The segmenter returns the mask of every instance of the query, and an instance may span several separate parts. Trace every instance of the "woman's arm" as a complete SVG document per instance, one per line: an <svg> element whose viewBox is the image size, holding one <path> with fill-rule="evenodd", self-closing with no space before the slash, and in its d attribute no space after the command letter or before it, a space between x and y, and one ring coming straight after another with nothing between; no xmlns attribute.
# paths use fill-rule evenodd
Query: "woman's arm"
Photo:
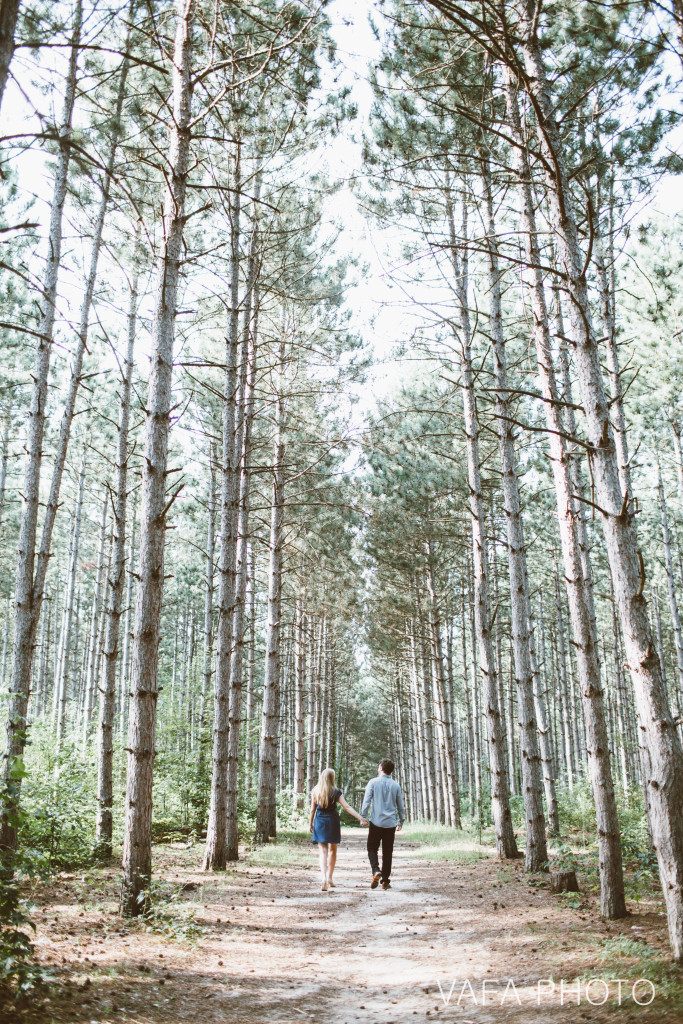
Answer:
<svg viewBox="0 0 683 1024"><path fill-rule="evenodd" d="M309 831L311 832L313 831L313 827L316 808L316 802L314 798L312 798L311 803L310 815L309 824Z"/></svg>
<svg viewBox="0 0 683 1024"><path fill-rule="evenodd" d="M353 809L346 801L341 794L338 799L342 807L351 815L356 818L359 822L363 820L360 814Z"/></svg>

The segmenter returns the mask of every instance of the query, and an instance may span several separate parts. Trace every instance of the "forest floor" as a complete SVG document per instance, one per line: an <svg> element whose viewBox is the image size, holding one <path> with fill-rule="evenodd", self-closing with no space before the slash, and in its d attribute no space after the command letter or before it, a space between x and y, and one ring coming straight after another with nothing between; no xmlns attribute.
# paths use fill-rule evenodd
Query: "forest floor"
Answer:
<svg viewBox="0 0 683 1024"><path fill-rule="evenodd" d="M300 832L248 855L226 874L210 876L200 872L201 847L178 844L155 847L156 909L151 922L125 922L116 915L117 868L63 874L32 890L38 959L55 974L56 984L21 1013L0 1014L2 1020L72 1024L177 1024L228 1022L235 1024L403 1024L428 1018L470 1024L656 1020L679 1024L683 1019L683 976L668 958L665 919L656 900L630 904L631 915L622 922L602 923L592 895L552 896L546 877L524 875L521 862L500 862L467 835L430 845L429 834L409 829L397 838L391 890L371 889L363 832L346 827L340 848L335 890L322 893L312 845Z"/></svg>

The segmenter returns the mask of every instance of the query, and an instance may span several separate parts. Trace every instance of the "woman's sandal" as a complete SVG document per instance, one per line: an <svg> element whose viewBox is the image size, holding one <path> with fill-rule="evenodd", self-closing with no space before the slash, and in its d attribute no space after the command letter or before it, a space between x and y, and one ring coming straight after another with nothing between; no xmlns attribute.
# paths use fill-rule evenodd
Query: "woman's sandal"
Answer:
<svg viewBox="0 0 683 1024"><path fill-rule="evenodd" d="M328 884L326 881L322 883L321 888L321 892L322 890L324 892L328 890Z"/></svg>
<svg viewBox="0 0 683 1024"><path fill-rule="evenodd" d="M334 888L336 887L334 881L333 883L332 879L328 879L328 881L327 883L330 888Z"/></svg>

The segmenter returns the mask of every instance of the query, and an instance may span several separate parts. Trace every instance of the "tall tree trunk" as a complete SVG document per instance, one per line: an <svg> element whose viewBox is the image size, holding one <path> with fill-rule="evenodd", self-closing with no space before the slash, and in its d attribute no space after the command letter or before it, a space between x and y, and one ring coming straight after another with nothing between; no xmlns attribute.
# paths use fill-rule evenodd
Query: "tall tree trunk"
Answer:
<svg viewBox="0 0 683 1024"><path fill-rule="evenodd" d="M46 596L42 607L41 616L40 650L39 667L35 698L35 717L39 720L43 718L46 694L47 666L47 651L49 644L51 600Z"/></svg>
<svg viewBox="0 0 683 1024"><path fill-rule="evenodd" d="M534 701L536 716L542 767L543 781L546 798L549 831L555 835L560 834L559 811L556 795L554 758L551 728L547 712L548 704L548 688L546 679L541 680L541 671L545 672L545 654L543 638L541 635L541 665L537 662L535 642L531 648ZM530 628L533 633L533 617L530 610ZM541 597L539 593L539 608L542 612Z"/></svg>
<svg viewBox="0 0 683 1024"><path fill-rule="evenodd" d="M233 647L230 666L229 739L228 744L226 817L227 861L235 861L238 856L238 800L239 754L241 728L244 652L246 637L245 621L246 615L250 491L251 475L251 438L254 410L253 401L256 373L257 308L252 324L244 328L252 336L244 338L247 349L247 373L243 398L243 435L241 441L239 505L239 513L237 533L237 557L236 561L237 579L233 628Z"/></svg>
<svg viewBox="0 0 683 1024"><path fill-rule="evenodd" d="M282 392L284 355L284 342L280 348L280 384L276 401L276 417L272 472L272 490L269 550L268 594L261 734L259 757L259 777L255 837L257 842L265 842L276 834L276 797L280 672L281 650L282 554L284 515L284 467L286 402Z"/></svg>
<svg viewBox="0 0 683 1024"><path fill-rule="evenodd" d="M425 820L431 818L429 800L429 778L427 766L427 744L426 729L419 689L414 628L414 622L410 622L407 626L408 638L410 649L410 682L413 702L415 710L414 722L419 770L421 817Z"/></svg>
<svg viewBox="0 0 683 1024"><path fill-rule="evenodd" d="M296 810L303 810L304 804L305 760L304 737L304 706L305 696L306 648L304 637L306 622L303 612L303 601L301 597L297 602L295 624L295 740L294 760L295 764L293 795L294 806Z"/></svg>
<svg viewBox="0 0 683 1024"><path fill-rule="evenodd" d="M255 559L254 544L253 539L249 547L248 592L249 598L249 634L246 707L245 711L246 725L245 732L247 772L246 777L246 792L250 793L252 785L253 766L255 761L255 745L253 736L255 696L254 692L255 672L255 648L256 644L255 635L255 588L256 584L255 573Z"/></svg>
<svg viewBox="0 0 683 1024"><path fill-rule="evenodd" d="M441 623L437 600L433 568L433 553L429 539L426 543L427 587L429 599L429 622L433 675L436 698L435 714L443 767L445 771L445 795L448 802L448 819L451 826L460 829L461 825L460 802L457 781L452 734L450 726L443 666L443 657L441 637Z"/></svg>
<svg viewBox="0 0 683 1024"><path fill-rule="evenodd" d="M559 671L560 683L563 700L566 751L565 755L567 774L567 782L570 790L573 789L576 766L576 752L574 747L571 723L574 713L574 709L571 704L569 685L568 681L566 643L561 591L557 567L555 566L554 577Z"/></svg>
<svg viewBox="0 0 683 1024"><path fill-rule="evenodd" d="M123 650L119 683L120 707L120 719L119 724L120 746L124 747L128 729L128 718L130 695L130 660L133 606L133 595L136 566L136 528L137 500L133 505L128 555L127 582L126 589Z"/></svg>
<svg viewBox="0 0 683 1024"><path fill-rule="evenodd" d="M510 404L502 313L501 274L496 240L493 199L488 159L484 156L482 163L487 213L487 246L489 266L489 295L490 309L489 334L493 347L496 412L507 535L507 545L511 601L511 621L520 736L520 748L526 827L525 871L541 871L548 859L543 806L541 760L534 706L534 677L531 651L533 636L530 626L531 612L523 518L518 484L516 458Z"/></svg>
<svg viewBox="0 0 683 1024"><path fill-rule="evenodd" d="M308 724L307 728L308 736L307 767L307 789L309 793L315 785L317 780L316 773L316 742L318 726L317 709L318 705L319 666L317 643L317 624L315 618L309 618L309 662L310 670L309 675Z"/></svg>
<svg viewBox="0 0 683 1024"><path fill-rule="evenodd" d="M231 268L230 307L226 344L227 354L222 416L221 515L220 522L219 582L212 752L212 774L209 816L203 870L223 870L226 864L227 773L230 685L230 662L233 641L232 632L234 612L236 542L235 510L238 500L239 478L234 461L239 463L240 453L236 453L236 422L239 379L239 285L241 189L241 147L238 140L236 146L231 198L230 229L230 264Z"/></svg>
<svg viewBox="0 0 683 1024"><path fill-rule="evenodd" d="M501 617L499 613L499 590L497 544L494 513L492 509L490 522L491 530L491 560L493 591L493 608L492 621L493 641L495 653L497 688L503 739L503 756L507 766L509 765L507 716L506 711L502 654L502 638ZM515 774L508 771L508 777L511 795L516 795L516 783Z"/></svg>
<svg viewBox="0 0 683 1024"><path fill-rule="evenodd" d="M211 682L213 674L213 617L215 537L215 514L216 498L215 447L212 441L209 447L209 488L207 516L206 578L204 604L204 619L203 668L199 724L199 774L202 778L206 753L206 739L205 735L206 719L206 701L211 689Z"/></svg>
<svg viewBox="0 0 683 1024"><path fill-rule="evenodd" d="M9 443L11 416L11 411L7 409L6 413L1 445L2 453L0 457L0 527L2 523L4 511L6 488L7 473L9 457Z"/></svg>
<svg viewBox="0 0 683 1024"><path fill-rule="evenodd" d="M5 682L10 633L11 619L11 613L10 598L8 594L6 601L5 622L2 655L2 662L0 670L0 687L4 688Z"/></svg>
<svg viewBox="0 0 683 1024"><path fill-rule="evenodd" d="M610 423L610 405L605 392L584 267L561 140L557 129L550 91L534 28L527 22L522 43L526 77L525 84L536 108L538 140L547 162L549 194L554 226L560 241L561 264L569 294L575 356L580 381L590 449L589 454L598 515L602 525L626 651L640 717L650 755L642 770L651 772L648 779L651 828L666 902L670 937L675 959L683 961L683 757L679 737L670 710L651 630L644 590L645 576L632 505L622 493L613 432Z"/></svg>
<svg viewBox="0 0 683 1024"><path fill-rule="evenodd" d="M109 501L109 493L105 490L100 528L100 538L95 586L92 605L90 631L87 645L84 686L84 702L81 726L82 730L82 744L85 749L91 732L91 719L94 702L95 687L99 668L101 645L100 633L103 596L106 600L107 581L109 577L109 566L105 567L105 550L107 542L107 512Z"/></svg>
<svg viewBox="0 0 683 1024"><path fill-rule="evenodd" d="M55 521L59 505L60 490L82 377L84 357L87 351L89 324L96 281L105 220L109 204L111 184L122 127L122 113L130 64L129 52L132 29L132 13L137 0L131 0L129 11L129 26L124 58L120 72L107 163L100 185L101 196L93 232L89 269L80 311L79 324L75 346L72 357L69 383L61 417L57 447L38 556L34 589L37 594L42 595L51 552L51 544Z"/></svg>
<svg viewBox="0 0 683 1024"><path fill-rule="evenodd" d="M79 552L86 465L86 459L83 455L79 476L77 501L74 516L69 569L67 581L67 592L65 597L63 650L60 670L55 743L58 751L61 747L66 720L71 668L73 617Z"/></svg>
<svg viewBox="0 0 683 1024"><path fill-rule="evenodd" d="M491 629L488 570L488 555L481 476L481 465L479 449L479 427L477 417L471 354L471 329L468 309L466 257L460 258L456 244L451 243L451 253L460 318L461 384L467 451L467 466L473 553L475 625L487 728L491 787L491 801L498 856L507 858L516 857L518 853L514 833L509 802L509 785L505 761ZM453 226L453 212L449 207L449 221ZM466 237L466 224L462 233Z"/></svg>
<svg viewBox="0 0 683 1024"><path fill-rule="evenodd" d="M527 263L531 270L531 292L537 361L548 430L565 575L587 735L588 752L597 818L600 854L601 910L603 916L611 919L626 915L619 827L609 753L596 640L592 582L585 569L586 563L582 560L576 524L577 510L561 412L561 405L555 375L531 188L531 178L527 155L523 145L516 97L513 86L508 83L508 108L515 133L521 144L518 161Z"/></svg>
<svg viewBox="0 0 683 1024"><path fill-rule="evenodd" d="M628 446L628 437L624 409L616 331L615 314L599 224L600 219L598 210L593 227L596 269L600 300L599 304L600 318L604 334L606 357L610 387L610 421L613 427L615 451L622 497L630 501L633 497Z"/></svg>
<svg viewBox="0 0 683 1024"><path fill-rule="evenodd" d="M17 760L22 757L26 740L26 714L30 690L33 653L43 591L44 579L38 589L34 575L40 495L40 485L51 351L53 339L58 279L61 260L63 208L66 196L72 144L72 125L82 24L82 0L76 0L64 99L58 134L59 148L55 171L48 236L46 266L41 298L41 311L27 429L26 464L22 494L23 498L17 552L15 595L13 660L2 774L2 813L0 819L0 852L10 858L16 846L15 812L19 801L21 781L15 770Z"/></svg>
<svg viewBox="0 0 683 1024"><path fill-rule="evenodd" d="M470 818L473 818L474 790L474 744L471 705L468 682L469 678L467 620L468 603L466 586L463 581L461 608L461 645L463 668L463 683L465 716L464 729L467 750L466 765L469 811Z"/></svg>
<svg viewBox="0 0 683 1024"><path fill-rule="evenodd" d="M130 405L134 364L134 350L137 326L138 267L136 263L131 277L127 329L127 349L121 384L116 462L116 491L113 501L114 520L113 527L113 545L103 650L102 676L99 683L99 718L97 796L97 810L95 852L98 859L108 861L112 856L113 760L113 733L115 709L117 664L119 659L120 626L126 577L126 527L128 484ZM120 713L124 717L126 682L124 669L122 676L124 693ZM132 544L135 532L134 525L130 536Z"/></svg>
<svg viewBox="0 0 683 1024"><path fill-rule="evenodd" d="M194 0L176 0L177 19L174 50L172 115L161 250L158 262L158 281L153 323L153 342L146 417L146 435L142 474L139 574L132 651L131 703L129 728L121 909L125 916L138 915L145 910L152 872L151 853L152 792L158 683L157 674L161 606L163 587L166 519L170 503L167 499L167 462L173 364L174 330L185 218L185 203L191 142L191 35L194 12Z"/></svg>

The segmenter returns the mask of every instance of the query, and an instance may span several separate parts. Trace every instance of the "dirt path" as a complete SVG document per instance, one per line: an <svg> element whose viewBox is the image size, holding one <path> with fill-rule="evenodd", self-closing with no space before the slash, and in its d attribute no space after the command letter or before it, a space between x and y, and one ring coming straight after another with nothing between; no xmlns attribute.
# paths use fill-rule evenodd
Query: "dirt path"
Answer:
<svg viewBox="0 0 683 1024"><path fill-rule="evenodd" d="M392 890L370 890L363 834L348 828L339 852L336 890L322 894L313 852L309 863L277 867L239 865L234 874L213 877L191 869L199 863L198 849L159 864L159 874L187 889L182 899L197 902L195 923L203 929L192 949L166 936L122 924L114 909L115 873L96 879L63 878L59 891L45 894L36 909L37 942L41 957L69 978L61 994L36 1008L30 1018L41 1021L152 1024L229 1022L233 1024L323 1024L401 1024L430 1017L461 1022L561 1023L566 1022L651 1019L681 1022L681 1014L657 994L649 1007L634 1005L630 980L622 986L623 1007L589 1005L582 985L580 1006L576 1004L577 978L624 977L624 960L602 961L605 940L646 941L652 950L666 949L662 917L644 912L617 925L604 925L590 908L575 912L523 874L518 863L504 865L490 858L473 863L427 862L408 842L397 842ZM605 987L595 981L588 993L595 1003L602 999ZM644 1002L651 994L643 984L636 994ZM617 997L617 987L610 985L610 999ZM95 880L101 887L99 895L92 893Z"/></svg>

